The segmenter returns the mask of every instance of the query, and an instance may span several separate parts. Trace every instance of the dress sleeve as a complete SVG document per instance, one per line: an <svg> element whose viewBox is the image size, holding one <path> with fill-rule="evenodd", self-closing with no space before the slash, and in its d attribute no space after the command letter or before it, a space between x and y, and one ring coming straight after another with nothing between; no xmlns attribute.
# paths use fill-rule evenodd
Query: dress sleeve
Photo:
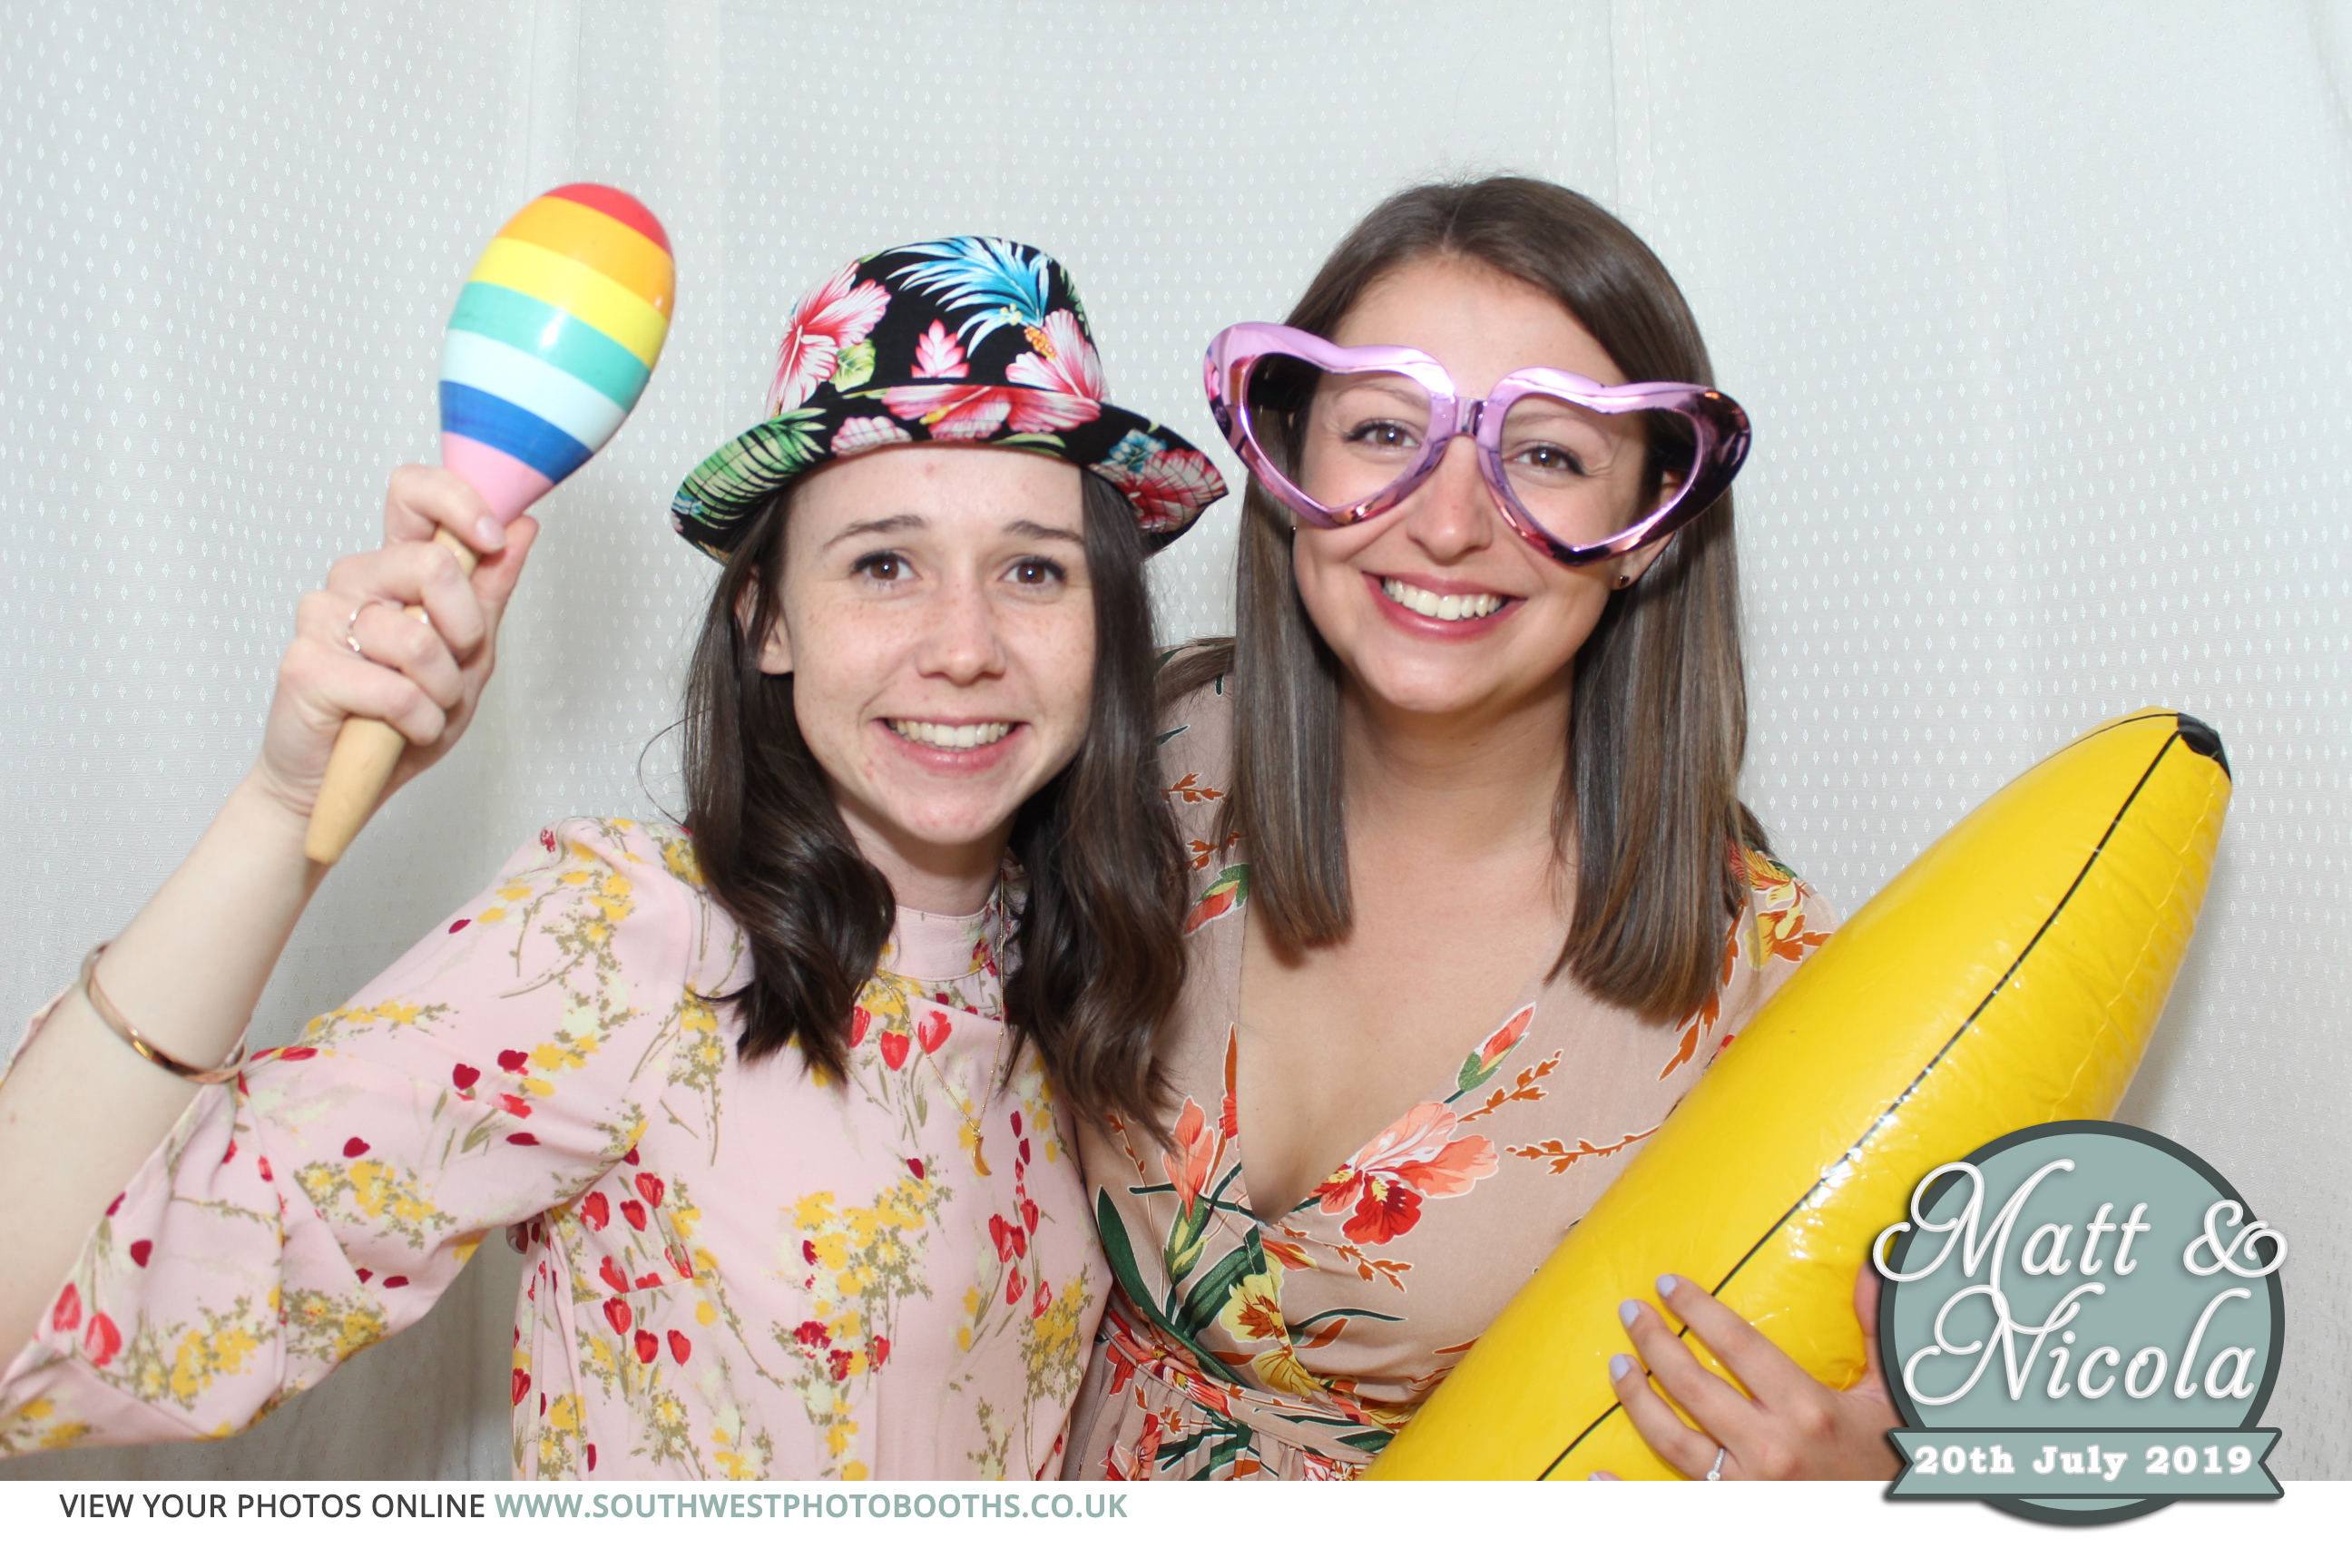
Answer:
<svg viewBox="0 0 2352 1568"><path fill-rule="evenodd" d="M422 1317L489 1232L567 1200L635 1145L699 982L709 984L706 906L682 879L684 847L625 823L568 821L509 860L499 879L342 1006L311 1021L295 1044L260 1053L235 1082L204 1089L99 1222L30 1342L0 1376L0 1455L84 1443L125 1444L223 1436L246 1426L357 1352Z"/></svg>

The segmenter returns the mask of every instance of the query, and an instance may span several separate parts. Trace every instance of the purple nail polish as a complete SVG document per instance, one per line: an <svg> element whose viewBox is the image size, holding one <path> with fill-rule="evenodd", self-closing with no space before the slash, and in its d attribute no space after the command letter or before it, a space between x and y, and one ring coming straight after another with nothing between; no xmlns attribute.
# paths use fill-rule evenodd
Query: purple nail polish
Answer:
<svg viewBox="0 0 2352 1568"><path fill-rule="evenodd" d="M1635 1322L1638 1315L1638 1305L1634 1301L1627 1300L1621 1303L1618 1313L1623 1325L1629 1328Z"/></svg>

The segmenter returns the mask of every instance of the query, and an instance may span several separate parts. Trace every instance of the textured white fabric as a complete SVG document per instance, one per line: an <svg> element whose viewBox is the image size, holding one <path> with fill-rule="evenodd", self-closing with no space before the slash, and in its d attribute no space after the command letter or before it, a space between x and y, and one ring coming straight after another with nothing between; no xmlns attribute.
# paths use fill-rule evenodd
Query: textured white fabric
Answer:
<svg viewBox="0 0 2352 1568"><path fill-rule="evenodd" d="M676 479L756 413L777 328L801 289L845 257L890 242L981 229L1040 243L1069 263L1091 305L1117 397L1186 430L1239 477L1199 404L1198 353L1220 325L1283 313L1325 249L1380 195L1420 177L1513 168L1583 188L1633 221L1680 277L1759 438L1738 491L1750 612L1755 742L1746 787L1789 858L1849 910L1997 784L2094 719L2154 700L2214 722L2237 766L2238 799L2202 933L2126 1114L2200 1151L2292 1239L2289 1356L2271 1407L2282 1476L2352 1476L2352 1227L2346 1225L2347 912L2347 463L2352 17L2325 6L1706 5L1545 0L1460 6L1195 0L1153 5L347 0L339 5L11 5L0 47L0 784L21 883L0 924L0 1014L22 1016L143 900L247 763L293 602L335 556L373 541L383 472L434 454L434 364L456 287L495 226L538 189L579 177L631 188L671 229L681 298L665 362L631 426L556 498L487 710L458 755L394 803L327 884L257 1021L279 1034L373 973L540 823L568 812L643 813L676 796L667 724L708 566L669 537L662 510ZM194 1450L20 1460L0 1475L503 1476L508 1283L501 1255L426 1323L244 1437ZM1155 568L1171 635L1225 629L1235 509L1227 502Z"/></svg>

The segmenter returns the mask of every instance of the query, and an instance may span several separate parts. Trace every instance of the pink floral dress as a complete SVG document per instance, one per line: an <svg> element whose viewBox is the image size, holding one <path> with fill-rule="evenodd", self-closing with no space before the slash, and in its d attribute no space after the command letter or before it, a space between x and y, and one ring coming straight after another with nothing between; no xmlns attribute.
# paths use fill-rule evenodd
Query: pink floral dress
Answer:
<svg viewBox="0 0 2352 1568"><path fill-rule="evenodd" d="M0 1456L79 1443L135 1443L222 1436L245 1426L351 1355L420 1318L487 1236L504 1228L527 1255L511 1371L516 1475L541 1478L1032 1478L1058 1469L1065 1421L1101 1306L1103 1273L1077 1174L1033 1051L1004 1083L996 916L948 919L902 910L880 972L861 994L846 1082L805 1071L796 1053L743 1065L730 1008L707 999L739 984L749 960L740 932L707 896L685 838L627 822L573 821L542 834L488 890L352 1000L195 1101L98 1225L33 1341L0 1375Z"/></svg>
<svg viewBox="0 0 2352 1568"><path fill-rule="evenodd" d="M1127 1124L1082 1131L1080 1149L1108 1259L1117 1284L1073 1423L1068 1478L1346 1478L1378 1453L1553 1249L1758 1007L1834 923L1822 900L1784 867L1754 852L1740 857L1750 899L1727 931L1717 990L1686 1018L1662 1027L1593 1001L1571 982L1536 985L1462 1023L1465 1050L1456 1068L1284 1215L1262 1222L1250 1207L1235 1097L1238 997L1249 889L1246 844L1215 842L1229 754L1230 702L1214 688L1186 700L1162 748L1166 790L1195 857L1192 965L1167 1063L1180 1104L1162 1144Z"/></svg>

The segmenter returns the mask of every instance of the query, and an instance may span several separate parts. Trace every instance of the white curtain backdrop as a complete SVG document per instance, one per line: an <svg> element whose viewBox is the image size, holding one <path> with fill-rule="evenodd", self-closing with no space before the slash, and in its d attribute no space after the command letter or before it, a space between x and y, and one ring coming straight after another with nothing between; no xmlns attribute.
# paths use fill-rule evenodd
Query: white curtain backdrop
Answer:
<svg viewBox="0 0 2352 1568"><path fill-rule="evenodd" d="M2220 728L2238 794L2202 931L2125 1115L2200 1151L2290 1238L2288 1352L2270 1410L2283 1477L2352 1477L2352 1059L2339 985L2352 969L2347 363L2352 363L2352 12L2313 4L1738 4L1190 0L1113 6L1050 0L363 0L69 5L9 0L0 42L0 785L16 890L0 911L0 1016L28 1015L148 896L248 763L293 603L334 557L373 542L385 471L433 455L438 337L460 280L497 224L538 190L574 178L622 184L660 214L677 245L681 298L665 362L630 426L554 499L486 710L457 756L391 805L328 883L261 1011L257 1037L281 1037L380 968L547 819L656 811L676 799L671 721L689 629L713 571L669 535L664 506L676 479L757 413L776 332L799 292L843 258L888 243L979 229L1043 244L1073 268L1097 320L1114 394L1225 455L1200 404L1197 356L1219 326L1283 313L1324 252L1370 202L1414 179L1507 169L1558 179L1610 205L1654 243L1683 283L1759 438L1740 489L1756 734L1745 789L1790 859L1849 910L1999 783L2096 719L2153 701L2184 707ZM47 1456L0 1466L0 1477L504 1477L512 1258L490 1247L434 1317L241 1437L196 1448ZM1226 630L1235 507L1226 502L1154 568L1168 633Z"/></svg>

